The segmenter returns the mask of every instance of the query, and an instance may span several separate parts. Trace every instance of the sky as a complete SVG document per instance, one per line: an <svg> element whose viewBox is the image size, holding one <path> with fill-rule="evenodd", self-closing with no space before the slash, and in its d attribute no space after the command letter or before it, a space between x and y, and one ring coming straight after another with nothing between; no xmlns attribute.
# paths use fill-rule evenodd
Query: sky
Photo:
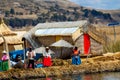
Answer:
<svg viewBox="0 0 120 80"><path fill-rule="evenodd" d="M98 9L111 10L120 9L120 0L69 0L76 3L84 7L85 5L85 7L89 7L93 8Z"/></svg>

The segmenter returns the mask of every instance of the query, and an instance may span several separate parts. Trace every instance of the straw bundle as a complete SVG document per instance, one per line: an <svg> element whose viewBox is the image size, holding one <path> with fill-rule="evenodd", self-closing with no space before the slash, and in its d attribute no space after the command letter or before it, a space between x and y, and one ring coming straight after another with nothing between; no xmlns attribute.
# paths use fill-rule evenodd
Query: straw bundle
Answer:
<svg viewBox="0 0 120 80"><path fill-rule="evenodd" d="M57 59L53 60L53 64L54 62L56 63L60 63L60 65L58 66L54 66L45 68L31 69L12 69L6 72L1 72L0 75L0 79L28 79L33 78L31 79L36 78L46 77L55 76L70 75L74 74L89 73L103 72L108 71L119 71L120 69L120 52L116 53L115 52L113 56L100 56L91 58L90 57L86 63L86 59L82 59L82 64L78 65L71 65L71 59L68 60L62 60L63 59L59 60ZM64 61L65 61L65 65L64 62ZM67 63L69 64L66 64Z"/></svg>
<svg viewBox="0 0 120 80"><path fill-rule="evenodd" d="M17 34L11 31L4 22L3 19L0 23L0 33L3 37L4 36L5 39L8 44L20 44L21 42L19 38L15 36L17 36ZM0 43L1 45L4 41L1 36L0 38Z"/></svg>
<svg viewBox="0 0 120 80"><path fill-rule="evenodd" d="M21 39L19 37L15 36L5 36L5 41L6 39L7 44L19 44L23 43ZM4 43L3 37L2 39L0 36L0 44Z"/></svg>
<svg viewBox="0 0 120 80"><path fill-rule="evenodd" d="M106 37L110 37L108 38L112 40L114 39L114 33L115 35L116 33L116 40L120 40L119 35L120 37L120 26L113 26L109 27L111 26L99 25L92 25L97 28L95 29L100 32L102 34L108 36ZM115 30L115 34L114 32L114 28Z"/></svg>

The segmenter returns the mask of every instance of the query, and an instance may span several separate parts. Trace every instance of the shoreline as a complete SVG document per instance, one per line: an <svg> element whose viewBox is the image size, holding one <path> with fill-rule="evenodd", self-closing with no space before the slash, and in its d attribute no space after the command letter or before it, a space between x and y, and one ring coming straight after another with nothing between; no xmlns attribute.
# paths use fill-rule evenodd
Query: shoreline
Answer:
<svg viewBox="0 0 120 80"><path fill-rule="evenodd" d="M65 61L59 60L62 61L64 65L62 66L61 66L58 64L53 64L53 66L49 67L42 68L30 69L11 69L7 71L3 72L0 72L0 79L22 79L37 78L53 77L55 77L65 75L81 74L97 73L108 72L120 71L120 52L116 52L118 53L115 53L111 55L109 54L110 55L99 56L91 58L88 58L86 62L86 59L82 59L82 64L78 65L74 65L68 64L72 61L69 60ZM55 61L57 62L57 58ZM57 65L59 66L56 66Z"/></svg>

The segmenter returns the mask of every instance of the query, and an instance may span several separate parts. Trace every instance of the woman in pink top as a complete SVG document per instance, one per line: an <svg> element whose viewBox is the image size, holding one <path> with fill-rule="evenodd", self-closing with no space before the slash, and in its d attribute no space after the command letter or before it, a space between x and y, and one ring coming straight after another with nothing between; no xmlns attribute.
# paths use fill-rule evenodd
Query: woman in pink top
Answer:
<svg viewBox="0 0 120 80"><path fill-rule="evenodd" d="M3 61L5 61L9 59L9 58L6 51L1 52L3 53L2 60Z"/></svg>
<svg viewBox="0 0 120 80"><path fill-rule="evenodd" d="M8 62L9 58L6 51L1 52L3 53L2 60L2 70L5 71L9 69L9 67Z"/></svg>

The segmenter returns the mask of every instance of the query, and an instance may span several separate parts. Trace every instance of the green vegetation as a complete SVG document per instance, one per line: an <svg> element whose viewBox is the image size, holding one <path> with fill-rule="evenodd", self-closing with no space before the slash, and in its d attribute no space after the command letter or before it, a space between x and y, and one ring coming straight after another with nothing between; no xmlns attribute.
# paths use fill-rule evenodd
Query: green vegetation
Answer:
<svg viewBox="0 0 120 80"><path fill-rule="evenodd" d="M112 18L110 14L108 13L103 13L99 11L93 10L95 9L91 10L86 9L82 10L84 12L83 16L85 17L89 17L89 19L92 15L94 18L93 19L97 18L101 18L102 19L103 18L107 20L112 20Z"/></svg>
<svg viewBox="0 0 120 80"><path fill-rule="evenodd" d="M19 27L28 26L34 26L39 23L42 23L56 21L56 22L63 21L72 21L79 20L79 19L81 16L81 14L79 12L78 13L76 8L73 8L74 12L64 11L66 10L60 9L59 8L57 9L54 7L50 7L50 10L52 10L47 13L43 13L39 14L37 19L26 19L14 18L13 15L15 15L14 10L14 9L9 10L11 11L6 11L5 14L6 17L9 17L9 15L12 15L12 18L7 19L8 25L12 26L13 28L17 27L21 28ZM102 18L100 19L104 18L110 20L112 20L111 16L109 15L111 14L104 14L101 12L97 12L99 11L93 10L83 9L84 15L82 15L84 17L81 19L85 19L88 18L89 22L94 23L95 21L96 16L98 18ZM16 15L23 15L23 13L20 13L16 12ZM59 7L58 5L57 7ZM61 12L59 11L61 10Z"/></svg>
<svg viewBox="0 0 120 80"><path fill-rule="evenodd" d="M108 44L104 46L104 50L105 54L107 52L114 52L112 53L117 52L119 52L120 50L120 41L116 41L115 43Z"/></svg>
<svg viewBox="0 0 120 80"><path fill-rule="evenodd" d="M14 9L12 7L10 10L10 14L14 15L15 13Z"/></svg>
<svg viewBox="0 0 120 80"><path fill-rule="evenodd" d="M24 27L25 26L34 26L41 21L42 23L42 20L38 21L39 17L37 20L29 19L22 19L16 18L12 18L4 21L6 22L4 23L8 24L13 28L17 27L20 28Z"/></svg>

